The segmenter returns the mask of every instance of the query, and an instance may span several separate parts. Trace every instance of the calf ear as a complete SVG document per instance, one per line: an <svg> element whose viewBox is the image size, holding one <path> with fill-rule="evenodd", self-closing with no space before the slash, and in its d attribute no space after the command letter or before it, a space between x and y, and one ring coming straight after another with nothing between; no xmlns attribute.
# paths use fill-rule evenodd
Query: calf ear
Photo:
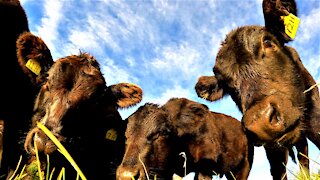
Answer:
<svg viewBox="0 0 320 180"><path fill-rule="evenodd" d="M18 62L24 73L30 78L31 82L38 85L43 83L46 79L46 74L47 72L53 64L54 62L51 55L50 51L46 45L42 40L42 39L34 35L29 32L25 32L20 35L16 42Z"/></svg>
<svg viewBox="0 0 320 180"><path fill-rule="evenodd" d="M124 108L129 107L135 105L141 101L143 92L141 88L138 86L133 84L127 83L118 83L120 84L111 85L110 88L117 101L117 105L121 108Z"/></svg>
<svg viewBox="0 0 320 180"><path fill-rule="evenodd" d="M295 0L285 0L287 1L279 0L263 0L262 6L266 29L277 37L277 38L281 43L285 43L292 40L285 32L285 28L284 21L283 17L289 15L290 13L296 16L297 16L297 6Z"/></svg>
<svg viewBox="0 0 320 180"><path fill-rule="evenodd" d="M198 80L198 81L195 87L196 92L198 96L209 101L215 101L222 98L224 96L224 92L222 88L219 86L218 81L215 76L201 76Z"/></svg>

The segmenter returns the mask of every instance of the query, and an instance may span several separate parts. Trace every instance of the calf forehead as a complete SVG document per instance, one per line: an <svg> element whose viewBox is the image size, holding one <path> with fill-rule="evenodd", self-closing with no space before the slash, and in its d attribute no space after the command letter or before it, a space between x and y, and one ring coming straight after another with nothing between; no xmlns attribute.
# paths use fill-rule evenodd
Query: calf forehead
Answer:
<svg viewBox="0 0 320 180"><path fill-rule="evenodd" d="M228 61L231 63L238 63L243 64L247 63L254 58L257 54L260 47L260 42L262 37L267 33L263 27L255 26L244 26L246 27L241 27L230 32L224 42L222 42L222 47L221 47L217 56L216 64L223 65L222 63L227 63Z"/></svg>
<svg viewBox="0 0 320 180"><path fill-rule="evenodd" d="M127 135L128 139L131 135L136 134L144 134L144 136L146 136L157 131L160 131L167 128L170 128L170 123L168 119L167 115L163 110L159 109L158 105L152 104L146 104L138 109L137 111L128 118L128 125L126 133L126 137Z"/></svg>
<svg viewBox="0 0 320 180"><path fill-rule="evenodd" d="M106 83L102 74L100 70L98 62L93 57L85 53L81 53L83 54L69 56L57 60L49 71L48 83L52 86L62 87L67 86L74 86L75 83L79 81L92 81L91 86L101 85L105 85ZM79 83L82 84L89 84L87 83Z"/></svg>

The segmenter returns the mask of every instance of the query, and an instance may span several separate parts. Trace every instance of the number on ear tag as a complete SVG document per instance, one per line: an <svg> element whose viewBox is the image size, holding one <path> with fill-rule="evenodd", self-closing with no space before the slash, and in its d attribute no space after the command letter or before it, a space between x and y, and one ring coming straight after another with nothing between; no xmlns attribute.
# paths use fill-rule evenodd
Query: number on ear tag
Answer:
<svg viewBox="0 0 320 180"><path fill-rule="evenodd" d="M35 60L33 59L29 59L25 66L35 74L38 75L40 74L41 68L40 64Z"/></svg>
<svg viewBox="0 0 320 180"><path fill-rule="evenodd" d="M106 137L104 138L114 141L116 141L117 137L117 131L114 129L109 129L106 134Z"/></svg>
<svg viewBox="0 0 320 180"><path fill-rule="evenodd" d="M287 16L285 16L283 17L284 21L285 29L285 33L292 39L294 39L296 35L296 31L297 32L300 21L300 19L291 13Z"/></svg>

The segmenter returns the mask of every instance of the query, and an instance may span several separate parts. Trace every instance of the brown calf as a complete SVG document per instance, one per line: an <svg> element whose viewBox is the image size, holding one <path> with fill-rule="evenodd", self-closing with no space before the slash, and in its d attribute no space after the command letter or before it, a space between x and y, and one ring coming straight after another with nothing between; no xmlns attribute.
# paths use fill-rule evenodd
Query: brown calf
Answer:
<svg viewBox="0 0 320 180"><path fill-rule="evenodd" d="M157 180L158 177L166 179L172 178L173 173L182 174L182 161L178 158L180 152L185 152L187 157L187 172L196 172L196 179L212 179L214 172L222 176L225 175L229 179L233 179L230 172L238 179L247 179L251 168L253 156L253 146L248 141L239 121L229 116L209 111L205 105L183 98L180 99L172 99L160 108L155 105L148 104L140 108L132 115L128 119L128 125L126 133L126 149L122 164L118 167L117 174L117 178L122 180L134 178L137 179L146 179L146 174L141 163L142 161L147 169L147 173L152 175L157 174Z"/></svg>
<svg viewBox="0 0 320 180"><path fill-rule="evenodd" d="M304 93L306 89L315 84L315 81L303 65L297 52L292 48L284 45L285 37L279 37L279 34L273 34L275 27L248 26L244 26L231 31L223 43L217 55L216 61L213 69L215 76L206 76L200 77L196 87L197 95L210 101L216 101L229 93L243 114L242 122L247 131L249 138L255 141L256 145L264 145L271 167L271 173L274 179L282 179L285 175L285 168L282 164L287 162L288 148L292 153L292 147L296 147L298 152L308 155L307 137L320 148L320 126L319 119L320 105L318 88L315 88L308 92ZM298 158L303 167L308 168L309 161L298 153Z"/></svg>
<svg viewBox="0 0 320 180"><path fill-rule="evenodd" d="M73 55L58 59L49 70L47 80L42 86L35 101L34 114L32 121L32 126L26 137L25 145L25 149L32 154L34 154L34 149L33 145L35 141L40 154L50 154L51 161L50 165L58 167L66 166L68 177L72 179L76 177L75 172L68 162L64 162L63 157L56 151L56 147L53 143L36 125L39 122L44 125L62 142L89 179L98 179L102 177L109 178L115 178L114 172L122 157L124 149L124 135L126 124L122 119L117 109L129 107L134 105L141 101L142 97L142 90L136 85L125 83L107 86L104 78L100 70L99 63L94 57L87 53L81 53L78 55ZM24 33L19 38L17 42L19 60L24 62L31 57L35 58L42 57L42 52L38 51L39 47L45 47L44 43L40 38L35 36L30 33ZM112 138L109 138L109 133L113 133Z"/></svg>
<svg viewBox="0 0 320 180"><path fill-rule="evenodd" d="M18 61L16 49L16 43L17 39L22 32L29 32L28 21L24 10L20 4L19 0L0 0L0 22L1 26L0 31L1 38L0 49L1 58L0 73L0 81L1 85L0 92L0 122L2 122L3 133L0 133L0 139L4 138L2 143L1 139L0 151L3 152L3 156L0 152L0 176L14 170L16 167L20 155L24 154L21 146L23 143L21 138L28 129L28 125L32 116L34 100L41 84L41 79L45 78L45 72L53 63L49 50L45 47L39 47L43 53L38 57L38 63L42 63L43 67L38 76L25 67L26 63L22 64ZM47 56L46 61L42 62L44 56ZM28 60L33 57L28 57Z"/></svg>

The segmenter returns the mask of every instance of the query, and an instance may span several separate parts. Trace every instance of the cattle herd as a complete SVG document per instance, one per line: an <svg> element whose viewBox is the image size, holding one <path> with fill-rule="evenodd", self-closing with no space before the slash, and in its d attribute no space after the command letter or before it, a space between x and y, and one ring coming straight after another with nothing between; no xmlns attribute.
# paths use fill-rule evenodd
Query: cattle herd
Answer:
<svg viewBox="0 0 320 180"><path fill-rule="evenodd" d="M289 156L298 160L305 169L309 169L308 148L307 138L320 148L320 103L318 87L305 91L316 83L301 61L295 49L285 44L293 39L286 35L282 16L290 14L298 15L295 0L263 0L262 6L264 15L265 26L242 26L231 31L223 42L218 52L213 69L214 76L201 76L195 86L197 96L213 102L227 95L231 96L243 115L241 121L227 115L210 111L206 105L183 98L172 98L162 106L150 102L141 106L124 121L117 110L130 107L138 104L142 99L142 90L139 86L129 83L123 83L108 85L103 76L97 60L91 55L85 52L58 59L54 61L48 48L41 38L34 35L29 31L27 16L18 0L0 0L0 22L4 28L0 28L1 36L0 51L2 62L0 69L0 140L0 179L8 179L12 176L21 155L23 164L30 164L34 161L36 145L41 163L46 164L46 155L50 155L50 166L59 169L65 166L67 179L74 179L77 175L72 166L57 150L55 145L42 130L38 128L37 123L44 124L66 148L73 157L88 179L116 179L123 180L156 178L161 179L172 179L173 173L182 176L186 173L183 167L185 159L179 155L182 151L187 158L188 172L195 172L195 179L212 179L213 175L224 176L228 179L248 179L254 157L254 146L264 146L270 165L273 179L287 179L285 165ZM28 174L25 179L35 178ZM297 150L297 155L293 150L294 146ZM45 171L46 165L41 168Z"/></svg>

